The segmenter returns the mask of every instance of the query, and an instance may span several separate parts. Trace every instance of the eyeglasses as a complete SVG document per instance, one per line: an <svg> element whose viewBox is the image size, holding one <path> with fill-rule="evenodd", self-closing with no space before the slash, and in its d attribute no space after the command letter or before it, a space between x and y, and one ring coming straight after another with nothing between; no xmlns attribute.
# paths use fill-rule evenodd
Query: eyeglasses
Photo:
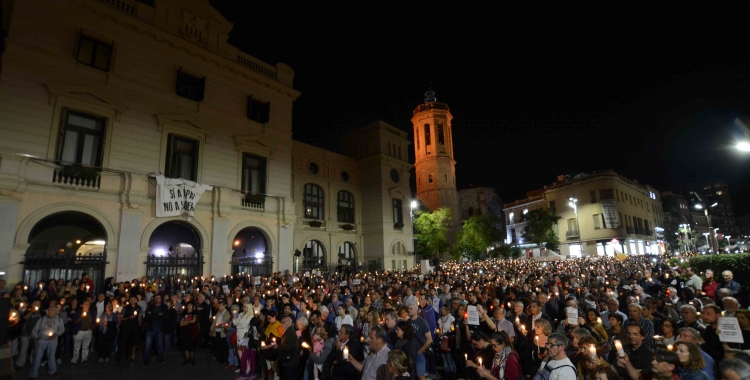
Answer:
<svg viewBox="0 0 750 380"><path fill-rule="evenodd" d="M558 346L562 346L564 344L557 344L549 343L549 342L544 345L545 347L550 348Z"/></svg>

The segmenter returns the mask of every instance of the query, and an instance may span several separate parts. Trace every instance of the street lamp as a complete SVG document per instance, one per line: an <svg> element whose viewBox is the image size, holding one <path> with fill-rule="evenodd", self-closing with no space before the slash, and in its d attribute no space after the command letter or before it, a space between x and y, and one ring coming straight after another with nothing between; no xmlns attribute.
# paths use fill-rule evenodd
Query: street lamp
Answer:
<svg viewBox="0 0 750 380"><path fill-rule="evenodd" d="M718 246L716 242L715 230L711 228L710 219L709 212L708 214L708 209L718 205L717 201L708 207L703 207L702 203L696 203L694 207L699 210L703 210L705 215L707 219L707 224L709 232L711 236L711 243L706 242L711 248L714 254L718 252ZM696 194L697 199L702 202L702 199Z"/></svg>
<svg viewBox="0 0 750 380"><path fill-rule="evenodd" d="M579 237L579 243L581 258L584 255L582 241L577 210L577 199L573 197L571 197L567 200L569 200L569 205L574 209L574 213L576 218L576 229L578 233Z"/></svg>
<svg viewBox="0 0 750 380"><path fill-rule="evenodd" d="M745 141L741 141L736 144L736 149L737 149L743 152L750 152L750 143Z"/></svg>
<svg viewBox="0 0 750 380"><path fill-rule="evenodd" d="M412 200L410 204L410 218L412 226L412 247L414 258L414 263L412 264L416 265L417 260L416 243L416 238L414 232L415 232L414 219L414 213L418 206L418 204L416 200Z"/></svg>

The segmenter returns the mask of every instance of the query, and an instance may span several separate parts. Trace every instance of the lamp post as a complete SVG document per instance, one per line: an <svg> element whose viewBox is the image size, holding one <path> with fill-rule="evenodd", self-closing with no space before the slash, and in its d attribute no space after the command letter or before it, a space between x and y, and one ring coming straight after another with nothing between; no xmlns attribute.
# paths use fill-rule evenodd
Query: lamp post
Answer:
<svg viewBox="0 0 750 380"><path fill-rule="evenodd" d="M584 255L584 251L582 243L581 233L579 224L579 220L577 210L577 199L573 197L571 197L567 200L569 200L569 204L574 210L574 212L576 220L576 229L578 233L579 237L579 244L581 256L582 258Z"/></svg>
<svg viewBox="0 0 750 380"><path fill-rule="evenodd" d="M417 261L416 243L416 239L414 233L415 229L414 222L414 213L418 206L418 204L416 200L412 200L410 204L410 217L412 228L412 241L413 245L412 246L414 259L414 263L412 264L416 265Z"/></svg>
<svg viewBox="0 0 750 380"><path fill-rule="evenodd" d="M713 252L715 255L718 251L718 245L716 241L715 231L711 226L710 221L710 217L707 209L717 206L718 203L714 203L708 207L703 207L702 203L697 203L694 207L699 210L703 210L705 215L707 219L707 224L709 232L711 236L711 243L707 245L711 246ZM700 201L700 197L696 195Z"/></svg>

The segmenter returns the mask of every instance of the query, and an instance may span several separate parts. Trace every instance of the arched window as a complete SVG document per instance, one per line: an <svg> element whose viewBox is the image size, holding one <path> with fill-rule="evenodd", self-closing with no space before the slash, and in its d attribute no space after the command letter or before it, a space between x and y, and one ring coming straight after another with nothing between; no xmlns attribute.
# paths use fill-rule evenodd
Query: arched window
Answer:
<svg viewBox="0 0 750 380"><path fill-rule="evenodd" d="M304 196L303 201L304 213L304 217L308 219L315 219L320 220L324 219L324 192L322 188L313 184L306 184L304 187Z"/></svg>
<svg viewBox="0 0 750 380"><path fill-rule="evenodd" d="M314 240L309 240L305 245L303 249L302 262L302 269L313 269L324 268L326 264L325 259L325 250L323 245L320 241Z"/></svg>
<svg viewBox="0 0 750 380"><path fill-rule="evenodd" d="M425 146L430 146L431 144L431 131L429 123L424 125L425 142Z"/></svg>
<svg viewBox="0 0 750 380"><path fill-rule="evenodd" d="M433 179L432 174L429 174L428 177L428 183L433 183Z"/></svg>
<svg viewBox="0 0 750 380"><path fill-rule="evenodd" d="M352 194L347 191L342 190L338 192L337 201L338 199L337 218L338 222L343 223L354 223L354 198Z"/></svg>
<svg viewBox="0 0 750 380"><path fill-rule="evenodd" d="M391 255L406 255L407 253L405 245L402 242L398 241L394 243L393 244L391 250Z"/></svg>
<svg viewBox="0 0 750 380"><path fill-rule="evenodd" d="M338 252L339 264L345 266L350 264L354 268L355 257L354 244L350 242L344 242L339 245Z"/></svg>

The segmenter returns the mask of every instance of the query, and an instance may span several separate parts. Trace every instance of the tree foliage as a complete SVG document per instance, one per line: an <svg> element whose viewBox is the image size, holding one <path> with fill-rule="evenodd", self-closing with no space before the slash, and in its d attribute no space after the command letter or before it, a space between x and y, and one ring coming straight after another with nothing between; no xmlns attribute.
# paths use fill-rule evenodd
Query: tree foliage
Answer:
<svg viewBox="0 0 750 380"><path fill-rule="evenodd" d="M537 209L528 212L523 215L523 220L527 223L524 229L522 236L525 241L535 243L541 248L544 244L549 251L557 251L560 245L558 236L554 228L561 217L551 214L547 209Z"/></svg>
<svg viewBox="0 0 750 380"><path fill-rule="evenodd" d="M453 250L453 256L455 260L464 255L471 260L478 260L486 257L490 248L500 239L500 233L495 227L496 219L490 215L475 215L463 221L461 229L457 236L456 244Z"/></svg>
<svg viewBox="0 0 750 380"><path fill-rule="evenodd" d="M684 244L679 235L680 232L677 223L674 221L665 225L664 236L665 241L669 246L672 251L677 250L681 250L684 248Z"/></svg>
<svg viewBox="0 0 750 380"><path fill-rule="evenodd" d="M423 257L429 259L438 257L442 252L447 252L449 248L448 235L452 222L452 214L449 208L441 208L431 212L417 212L417 216L414 222L417 233L415 237L416 240L418 253Z"/></svg>

